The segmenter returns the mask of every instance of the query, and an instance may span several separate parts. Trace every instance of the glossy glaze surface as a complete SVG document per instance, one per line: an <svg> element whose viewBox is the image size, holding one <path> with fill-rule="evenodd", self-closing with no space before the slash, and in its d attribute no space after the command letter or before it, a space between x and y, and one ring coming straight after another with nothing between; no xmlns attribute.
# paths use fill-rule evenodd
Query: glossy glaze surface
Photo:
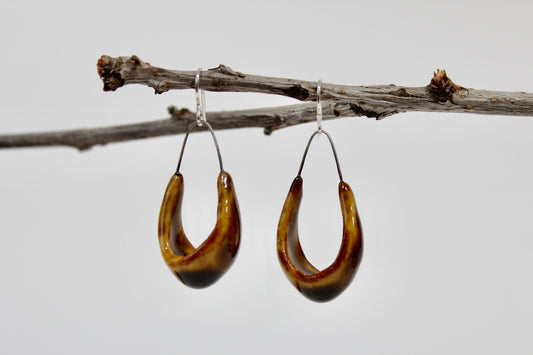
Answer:
<svg viewBox="0 0 533 355"><path fill-rule="evenodd" d="M338 189L343 221L343 235L340 249L334 262L328 267L321 271L317 269L308 261L299 242L298 229L298 215L303 193L303 179L299 176L294 179L284 205L279 222L277 234L277 248L279 261L286 275L293 285L306 297L317 302L325 302L333 299L345 290L353 279L360 263L363 251L363 235L353 193L349 185L341 180Z"/></svg>
<svg viewBox="0 0 533 355"><path fill-rule="evenodd" d="M197 249L192 245L184 233L181 217L181 212L184 188L183 176L179 173L174 174L170 180L164 195L159 217L159 226L158 230L160 247L164 260L173 273L186 285L195 288L202 288L212 285L230 268L238 251L241 231L239 208L231 176L223 170L218 177L218 192L217 223L209 236Z"/></svg>

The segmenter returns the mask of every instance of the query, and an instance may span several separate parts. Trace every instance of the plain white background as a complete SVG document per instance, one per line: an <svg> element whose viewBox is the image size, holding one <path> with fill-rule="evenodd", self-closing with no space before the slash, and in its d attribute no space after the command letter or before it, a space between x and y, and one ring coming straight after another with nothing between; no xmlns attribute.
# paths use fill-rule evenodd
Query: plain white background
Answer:
<svg viewBox="0 0 533 355"><path fill-rule="evenodd" d="M276 228L281 208L314 124L302 125L264 136L261 129L242 129L217 132L226 170L233 176L241 208L243 228L241 248L234 266L216 285L204 290L187 289L169 272L160 255L155 228L163 191L175 167L182 135L96 147L84 153L68 148L12 149L0 150L0 352L7 354L325 354L531 354L533 242L533 171L531 164L533 125L532 118L430 113L404 113L380 121L364 118L346 118L324 122L335 141L345 178L355 192L365 234L365 254L354 283L340 296L328 304L315 304L302 297L285 278L278 263L275 248ZM156 66L186 70L214 67L222 63L245 73L356 85L389 84L427 86L434 70L444 68L455 82L469 88L533 92L531 1L384 1L364 2L340 1L253 1L1 2L0 27L2 82L0 89L0 134L54 130L133 123L166 117L169 104L194 109L194 96L191 90L154 95L151 88L131 85L106 94L96 73L96 60L103 54L117 56L134 54ZM321 268L332 262L340 244L341 231L336 172L326 139L314 143L304 170L304 198L300 220L301 241L311 261ZM182 170L186 183L184 217L185 231L197 245L208 234L215 221L217 164L213 145L207 134L194 134L187 148ZM207 92L207 110L229 110L290 104L295 101L270 95Z"/></svg>

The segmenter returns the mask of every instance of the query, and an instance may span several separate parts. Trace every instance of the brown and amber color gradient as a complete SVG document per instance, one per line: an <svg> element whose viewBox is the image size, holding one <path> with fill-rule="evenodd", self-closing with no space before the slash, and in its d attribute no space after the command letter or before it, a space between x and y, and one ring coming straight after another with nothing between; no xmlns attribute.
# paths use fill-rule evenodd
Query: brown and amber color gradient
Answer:
<svg viewBox="0 0 533 355"><path fill-rule="evenodd" d="M160 246L163 258L170 269L185 285L195 288L203 288L212 285L230 268L238 251L241 231L239 208L231 176L226 171L221 171L218 177L218 195L217 222L211 234L198 248L194 248L184 233L181 218L181 210L183 197L184 181L181 173L177 173L172 176L165 192L160 212L158 233Z"/></svg>
<svg viewBox="0 0 533 355"><path fill-rule="evenodd" d="M311 300L318 302L326 302L336 297L346 289L353 279L360 263L363 251L363 235L355 202L354 194L348 184L342 181L339 184L339 196L343 220L343 235L340 250L334 262L328 267L321 271L315 268L307 259L299 242L298 229L298 214L302 198L302 191L303 179L297 175L292 184L281 214L277 234L277 248L279 261L287 277L302 294Z"/></svg>

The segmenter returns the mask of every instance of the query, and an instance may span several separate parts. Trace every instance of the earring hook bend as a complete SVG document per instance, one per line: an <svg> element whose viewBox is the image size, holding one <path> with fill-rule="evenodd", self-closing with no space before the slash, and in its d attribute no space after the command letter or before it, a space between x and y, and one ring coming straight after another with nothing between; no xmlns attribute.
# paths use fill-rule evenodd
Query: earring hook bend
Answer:
<svg viewBox="0 0 533 355"><path fill-rule="evenodd" d="M306 157L311 143L314 137L319 134L323 134L327 137L333 152L339 178L342 183L343 179L343 178L336 150L332 139L330 135L325 130L319 129L312 134L309 140L305 149L304 153L298 172L297 176L301 176L301 172L302 172Z"/></svg>
<svg viewBox="0 0 533 355"><path fill-rule="evenodd" d="M194 120L190 125L186 133L185 137L183 141L177 166L176 173L179 173L180 171L181 164L184 153L185 147L189 136L192 130L197 126L201 127L200 123ZM219 145L217 140L213 129L209 123L206 121L201 124L206 126L210 133L214 142L219 162L219 167L221 172L224 171L223 166L221 154Z"/></svg>

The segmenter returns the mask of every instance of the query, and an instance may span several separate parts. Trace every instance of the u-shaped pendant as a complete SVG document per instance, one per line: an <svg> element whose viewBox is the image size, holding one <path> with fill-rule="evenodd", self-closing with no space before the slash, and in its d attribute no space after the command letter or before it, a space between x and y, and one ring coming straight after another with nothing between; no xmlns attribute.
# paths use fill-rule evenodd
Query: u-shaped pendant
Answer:
<svg viewBox="0 0 533 355"><path fill-rule="evenodd" d="M319 129L311 137L306 147L298 175L293 181L284 205L278 225L277 238L277 244L278 258L285 274L294 286L306 297L317 302L325 302L333 299L345 290L354 278L362 257L363 249L363 234L356 206L354 195L349 185L343 181L338 160L332 139L327 132ZM321 271L315 268L307 259L299 242L298 229L298 213L302 198L303 188L303 181L301 173L310 144L315 135L323 132L330 142L334 155L340 180L338 188L343 221L343 235L340 249L334 262L328 267Z"/></svg>
<svg viewBox="0 0 533 355"><path fill-rule="evenodd" d="M195 288L203 288L212 285L230 268L237 254L240 242L241 229L239 208L231 176L223 170L219 148L213 131L210 125L204 121L214 140L217 150L221 170L218 179L218 194L217 223L209 236L197 249L192 245L184 233L181 218L181 211L184 187L183 176L179 171L184 149L189 133L198 123L194 122L189 128L185 137L182 148L176 173L171 178L165 192L160 212L158 233L160 246L163 258L170 269L185 285Z"/></svg>

